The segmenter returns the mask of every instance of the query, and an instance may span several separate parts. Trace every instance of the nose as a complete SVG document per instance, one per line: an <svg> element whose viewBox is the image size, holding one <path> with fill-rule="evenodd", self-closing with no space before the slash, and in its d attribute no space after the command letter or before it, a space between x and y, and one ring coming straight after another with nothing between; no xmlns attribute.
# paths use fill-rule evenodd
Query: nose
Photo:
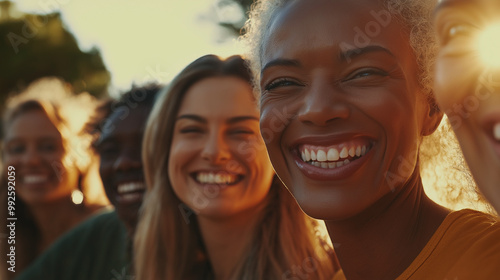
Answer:
<svg viewBox="0 0 500 280"><path fill-rule="evenodd" d="M132 150L121 153L119 157L115 161L113 166L115 171L127 171L137 169L141 169L142 167L142 162L141 158L140 149L135 149L137 150Z"/></svg>
<svg viewBox="0 0 500 280"><path fill-rule="evenodd" d="M334 85L325 81L312 84L309 90L305 95L303 105L298 114L297 119L307 124L321 126L328 126L333 120L346 119L350 116L350 109L346 102L344 93Z"/></svg>
<svg viewBox="0 0 500 280"><path fill-rule="evenodd" d="M24 164L29 166L33 166L37 165L41 163L42 159L41 155L39 154L35 147L28 147L27 146L26 151L22 157L22 160Z"/></svg>
<svg viewBox="0 0 500 280"><path fill-rule="evenodd" d="M230 158L230 152L229 147L224 138L223 133L216 132L218 133L210 133L207 138L205 145L202 150L201 155L203 159L215 164L222 163L226 161Z"/></svg>

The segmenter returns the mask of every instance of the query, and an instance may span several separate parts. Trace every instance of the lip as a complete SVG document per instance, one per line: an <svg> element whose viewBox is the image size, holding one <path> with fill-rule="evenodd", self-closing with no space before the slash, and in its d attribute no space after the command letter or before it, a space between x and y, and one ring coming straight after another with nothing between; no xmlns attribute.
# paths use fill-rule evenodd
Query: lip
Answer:
<svg viewBox="0 0 500 280"><path fill-rule="evenodd" d="M344 179L351 176L368 160L373 156L375 143L374 138L355 133L349 133L351 134L334 135L330 135L318 137L310 136L301 138L293 142L292 148L289 150L296 165L303 174L310 179L322 181L334 181ZM323 168L312 165L303 161L297 151L299 146L304 145L330 146L339 145L348 142L348 143L355 142L366 143L370 147L367 153L363 156L345 165L339 167L328 169L330 168Z"/></svg>

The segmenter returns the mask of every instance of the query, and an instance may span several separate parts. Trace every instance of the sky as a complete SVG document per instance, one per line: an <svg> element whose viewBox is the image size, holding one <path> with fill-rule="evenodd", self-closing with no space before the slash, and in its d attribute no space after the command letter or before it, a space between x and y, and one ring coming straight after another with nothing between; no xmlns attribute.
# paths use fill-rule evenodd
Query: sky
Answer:
<svg viewBox="0 0 500 280"><path fill-rule="evenodd" d="M233 37L227 35L225 30L215 23L220 19L238 20L243 13L234 7L223 5L217 0L75 0L14 0L19 10L25 12L46 13L56 11L60 11L67 28L74 34L83 51L88 50L94 46L100 49L104 62L112 76L111 95L115 91L128 89L132 83L141 84L153 81L163 83L167 83L183 68L192 61L205 54L215 54L225 57L242 52L242 45Z"/></svg>

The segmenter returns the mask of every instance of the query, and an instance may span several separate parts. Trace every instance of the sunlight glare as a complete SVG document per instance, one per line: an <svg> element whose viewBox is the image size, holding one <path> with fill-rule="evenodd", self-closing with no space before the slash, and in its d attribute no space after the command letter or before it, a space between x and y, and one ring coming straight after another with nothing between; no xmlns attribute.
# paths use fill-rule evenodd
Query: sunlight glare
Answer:
<svg viewBox="0 0 500 280"><path fill-rule="evenodd" d="M483 64L488 68L500 68L500 21L489 26L482 31L479 35L477 40L479 56Z"/></svg>

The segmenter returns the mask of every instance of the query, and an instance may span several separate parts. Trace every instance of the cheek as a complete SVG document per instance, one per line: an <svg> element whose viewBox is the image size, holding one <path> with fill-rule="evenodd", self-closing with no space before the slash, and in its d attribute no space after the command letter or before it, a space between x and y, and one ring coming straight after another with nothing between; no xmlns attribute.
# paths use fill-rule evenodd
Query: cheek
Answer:
<svg viewBox="0 0 500 280"><path fill-rule="evenodd" d="M10 165L14 165L18 165L19 161L19 157L14 156L10 156L4 155L3 159L3 163L6 167ZM15 167L17 166L13 166Z"/></svg>
<svg viewBox="0 0 500 280"><path fill-rule="evenodd" d="M467 57L456 58L444 57L439 57L436 64L435 83L435 94L437 102L443 111L447 111L457 105L460 105L465 97L474 93L477 78L479 69L472 63L467 62Z"/></svg>
<svg viewBox="0 0 500 280"><path fill-rule="evenodd" d="M187 174L182 173L184 169L185 171L186 165L190 163L189 156L190 150L186 150L186 145L182 145L182 141L176 141L174 139L171 146L170 153L168 161L168 177L173 190L176 195L184 202L186 202L186 198L188 195L188 191L186 187Z"/></svg>

